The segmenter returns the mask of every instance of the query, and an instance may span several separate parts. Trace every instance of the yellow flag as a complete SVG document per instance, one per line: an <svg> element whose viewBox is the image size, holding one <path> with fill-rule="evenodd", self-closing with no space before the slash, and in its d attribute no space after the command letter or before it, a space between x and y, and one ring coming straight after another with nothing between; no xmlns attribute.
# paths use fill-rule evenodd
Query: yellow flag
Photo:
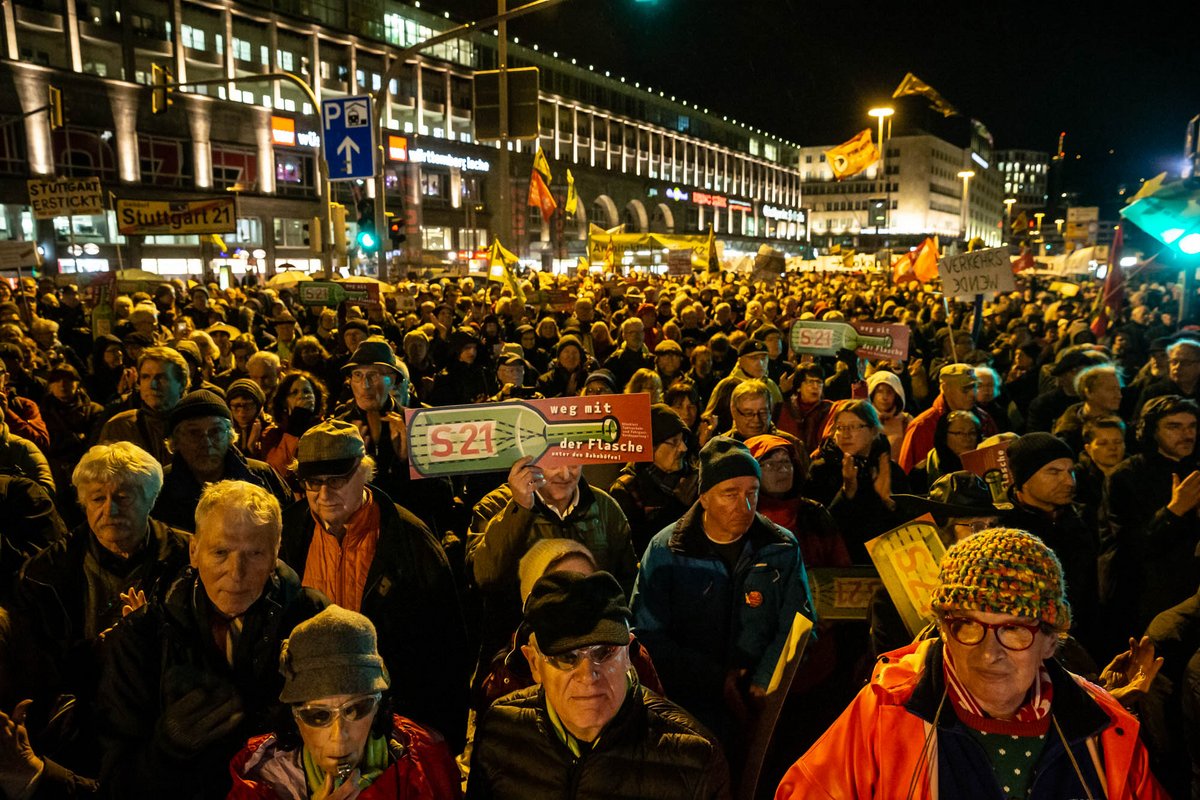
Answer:
<svg viewBox="0 0 1200 800"><path fill-rule="evenodd" d="M850 140L825 152L826 159L837 181L852 176L862 171L879 159L879 152L873 143L870 129L865 129Z"/></svg>
<svg viewBox="0 0 1200 800"><path fill-rule="evenodd" d="M1167 173L1163 172L1144 182L1138 192L1129 199L1128 204L1152 195L1158 191L1162 186L1167 177Z"/></svg>
<svg viewBox="0 0 1200 800"><path fill-rule="evenodd" d="M540 175L548 188L552 182L552 180L547 160L543 150L539 147L534 158L533 171Z"/></svg>
<svg viewBox="0 0 1200 800"><path fill-rule="evenodd" d="M570 169L566 169L567 183L567 195L564 207L565 214L572 217L576 214L578 202L578 196L575 187L575 182Z"/></svg>
<svg viewBox="0 0 1200 800"><path fill-rule="evenodd" d="M503 247L496 238L489 248L489 279L508 284L518 302L524 305L526 301L521 285L513 271L513 267L519 263L517 256Z"/></svg>
<svg viewBox="0 0 1200 800"><path fill-rule="evenodd" d="M709 273L719 273L721 270L721 265L717 249L715 235L711 222L708 227L707 254L707 269Z"/></svg>
<svg viewBox="0 0 1200 800"><path fill-rule="evenodd" d="M219 252L229 252L229 249L221 236L217 234L210 234L209 238L212 244L217 248Z"/></svg>
<svg viewBox="0 0 1200 800"><path fill-rule="evenodd" d="M909 95L920 95L929 100L931 107L946 117L956 116L960 113L929 85L909 71L893 93L893 99Z"/></svg>

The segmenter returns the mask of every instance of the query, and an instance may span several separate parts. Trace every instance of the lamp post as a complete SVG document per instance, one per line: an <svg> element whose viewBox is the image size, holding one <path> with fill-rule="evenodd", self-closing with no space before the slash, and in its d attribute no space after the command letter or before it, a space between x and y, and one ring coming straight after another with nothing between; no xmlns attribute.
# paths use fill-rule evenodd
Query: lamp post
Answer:
<svg viewBox="0 0 1200 800"><path fill-rule="evenodd" d="M1013 237L1011 209L1016 200L1015 198L1007 198L1003 201L1006 209L1005 221L1006 229L1006 236Z"/></svg>
<svg viewBox="0 0 1200 800"><path fill-rule="evenodd" d="M895 113L894 108L885 106L872 108L868 112L869 116L877 119L878 124L879 160L879 173L884 182L886 199L883 218L883 225L888 226L890 222L890 184L886 176L885 161L886 149L885 126L885 120L889 122L888 130L890 134L890 117ZM880 225L877 220L876 228L877 236L880 232Z"/></svg>
<svg viewBox="0 0 1200 800"><path fill-rule="evenodd" d="M964 243L969 242L969 231L968 227L969 219L969 180L975 176L974 170L964 170L957 173L957 177L961 178L963 182L962 203L962 231Z"/></svg>

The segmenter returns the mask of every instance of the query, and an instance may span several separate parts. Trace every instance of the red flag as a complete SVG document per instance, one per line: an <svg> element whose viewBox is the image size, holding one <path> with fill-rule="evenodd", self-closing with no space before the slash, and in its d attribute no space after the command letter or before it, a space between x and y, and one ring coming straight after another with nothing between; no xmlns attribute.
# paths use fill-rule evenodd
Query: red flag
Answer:
<svg viewBox="0 0 1200 800"><path fill-rule="evenodd" d="M1123 228L1118 227L1111 246L1108 267L1102 292L1097 301L1098 312L1090 328L1094 335L1098 338L1105 335L1109 326L1109 309L1111 309L1113 318L1119 320L1124 301L1124 277L1120 262L1120 256L1123 245Z"/></svg>
<svg viewBox="0 0 1200 800"><path fill-rule="evenodd" d="M531 176L527 205L540 208L544 221L549 222L557 207L556 203L541 174L535 169Z"/></svg>
<svg viewBox="0 0 1200 800"><path fill-rule="evenodd" d="M1036 267L1036 263L1029 249L1022 245L1021 253L1017 259L1012 262L1012 266L1014 274L1019 273L1027 269L1031 269Z"/></svg>

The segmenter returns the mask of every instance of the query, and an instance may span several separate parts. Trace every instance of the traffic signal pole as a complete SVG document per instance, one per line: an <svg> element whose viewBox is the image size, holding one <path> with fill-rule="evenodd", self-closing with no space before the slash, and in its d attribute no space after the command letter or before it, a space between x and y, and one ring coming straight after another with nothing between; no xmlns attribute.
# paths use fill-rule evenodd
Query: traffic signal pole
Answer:
<svg viewBox="0 0 1200 800"><path fill-rule="evenodd" d="M383 110L390 99L392 81L398 78L405 66L408 58L432 46L457 38L478 28L494 24L498 24L500 83L501 91L500 110L501 130L507 134L506 51L506 22L558 4L565 0L536 0L508 11L505 0L498 0L498 13L494 16L464 24L400 51L394 58L377 91L372 96L372 125L378 136L376 158L375 195L374 200L376 224L387 218L386 201L386 182L384 172L387 150L386 133L382 125ZM500 158L501 220L511 219L507 141L502 140ZM387 251L381 246L378 252L380 277L387 277ZM421 120L417 119L416 133L420 135Z"/></svg>

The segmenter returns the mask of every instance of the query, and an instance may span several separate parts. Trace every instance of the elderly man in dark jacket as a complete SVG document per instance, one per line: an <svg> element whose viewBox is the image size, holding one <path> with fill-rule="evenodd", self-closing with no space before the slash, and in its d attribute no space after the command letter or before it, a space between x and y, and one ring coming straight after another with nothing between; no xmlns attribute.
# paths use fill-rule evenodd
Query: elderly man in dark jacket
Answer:
<svg viewBox="0 0 1200 800"><path fill-rule="evenodd" d="M243 481L259 485L271 492L282 505L291 503L292 495L273 468L265 462L246 458L233 446L234 434L231 412L224 399L212 392L201 389L184 396L171 412L169 419L169 447L176 457L164 471L163 487L152 513L155 518L182 530L190 531L194 524L193 513L204 485L223 480Z"/></svg>
<svg viewBox="0 0 1200 800"><path fill-rule="evenodd" d="M817 622L803 558L795 536L756 512L762 468L744 444L727 437L714 437L700 452L699 500L678 521L654 535L642 559L632 600L635 629L654 661L666 691L726 741L733 737L732 720L741 707L764 696L797 613Z"/></svg>
<svg viewBox="0 0 1200 800"><path fill-rule="evenodd" d="M480 720L466 797L470 800L547 797L574 798L688 798L713 800L730 797L728 768L720 745L684 709L648 691L630 678L628 609L621 588L611 574L555 572L535 583L525 607L525 623L533 634L522 649L537 685L499 699Z"/></svg>
<svg viewBox="0 0 1200 800"><path fill-rule="evenodd" d="M274 496L262 487L238 481L225 481L206 487L196 508L196 532L189 545L190 566L175 580L161 603L151 603L134 612L108 635L97 705L102 746L101 787L112 798L224 798L230 787L229 762L249 737L278 729L282 680L278 667L281 644L297 624L315 615L329 603L320 593L302 587L294 572L278 560L282 513Z"/></svg>
<svg viewBox="0 0 1200 800"><path fill-rule="evenodd" d="M77 780L55 765L55 761L82 774L95 775L99 767L90 712L96 695L99 638L128 612L145 602L161 600L174 577L187 563L187 535L148 517L162 483L162 468L152 455L126 441L92 447L79 462L72 477L87 521L68 536L56 541L26 562L14 586L11 641L0 642L0 649L19 656L14 689L32 702L26 724L36 750L46 763L45 771L37 779L37 787L48 796ZM51 714L66 708L69 698L75 698L74 712L63 716L71 724L54 726L55 735L43 730Z"/></svg>
<svg viewBox="0 0 1200 800"><path fill-rule="evenodd" d="M468 662L465 627L448 560L428 527L408 510L392 502L386 494L369 483L374 466L355 425L333 419L314 426L300 438L296 471L304 484L307 502L294 504L284 515L284 531L280 559L296 571L304 585L325 593L338 606L362 613L375 624L379 638L379 649L390 674L398 711L440 731L456 753L466 740Z"/></svg>

